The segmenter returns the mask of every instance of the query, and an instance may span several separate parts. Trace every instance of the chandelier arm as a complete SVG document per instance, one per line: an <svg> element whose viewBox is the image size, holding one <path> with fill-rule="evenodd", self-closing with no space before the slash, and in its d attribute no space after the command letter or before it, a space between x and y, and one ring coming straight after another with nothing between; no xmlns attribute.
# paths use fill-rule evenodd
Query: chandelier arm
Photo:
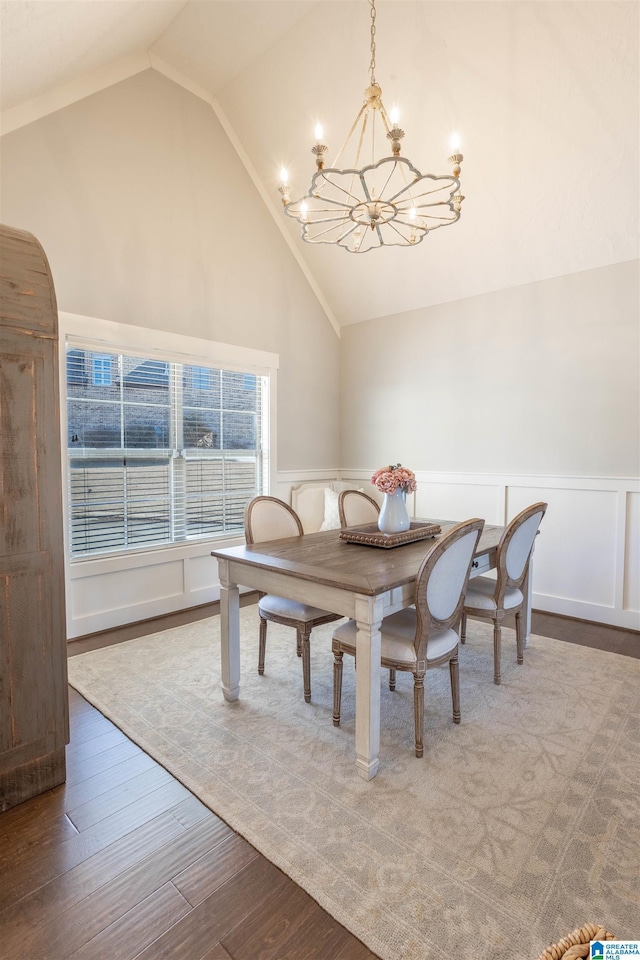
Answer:
<svg viewBox="0 0 640 960"><path fill-rule="evenodd" d="M346 199L335 199L325 196L317 196L312 193L308 194L296 202L311 201L320 201L331 206L324 208L327 212L336 207L341 207L349 210L353 202L358 202L358 198L336 184L330 182L335 188L345 194ZM322 207L315 208L322 211Z"/></svg>
<svg viewBox="0 0 640 960"><path fill-rule="evenodd" d="M332 225L326 229L316 234L316 238L318 238L324 235L334 229L336 228ZM357 225L355 223L353 229L355 229ZM348 235L345 232L344 236Z"/></svg>
<svg viewBox="0 0 640 960"><path fill-rule="evenodd" d="M420 200L442 191L444 186L434 186L434 188L422 190L418 193L413 193L409 194L411 200L413 200L416 206L426 205L424 204L420 204ZM396 192L393 196L389 198L389 202L394 202L409 189L415 185L410 183L409 185ZM442 203L449 203L452 201L439 201L435 204L426 204L428 206L438 205ZM454 184L452 186L453 190L457 189ZM441 179L447 179L446 177Z"/></svg>
<svg viewBox="0 0 640 960"><path fill-rule="evenodd" d="M342 192L351 202L357 202L360 200L353 191L342 186L332 180L330 180L325 176L324 180L336 190ZM312 193L308 196L313 199L320 199L326 202L338 205L341 202L324 196L318 197ZM354 175L358 175L359 171L353 171ZM326 173L328 171L322 171ZM352 184L353 182L353 176L352 178Z"/></svg>
<svg viewBox="0 0 640 960"><path fill-rule="evenodd" d="M372 202L374 198L370 195L369 189L362 171L360 171L359 176L361 187L367 202Z"/></svg>
<svg viewBox="0 0 640 960"><path fill-rule="evenodd" d="M343 214L339 216L332 216L322 217L314 220L309 218L301 222L311 225L326 224L334 224L348 221L350 219L347 215Z"/></svg>
<svg viewBox="0 0 640 960"><path fill-rule="evenodd" d="M379 192L379 196L383 197L387 186L397 170L398 164L394 163L382 189Z"/></svg>
<svg viewBox="0 0 640 960"><path fill-rule="evenodd" d="M341 243L345 239L349 238L358 228L358 224L350 221L349 224L346 224L345 230L342 234L338 242Z"/></svg>
<svg viewBox="0 0 640 960"><path fill-rule="evenodd" d="M360 160L360 156L363 144L369 117L368 109L364 116L358 144L354 163L356 168L358 167ZM367 106L365 103L365 107Z"/></svg>
<svg viewBox="0 0 640 960"><path fill-rule="evenodd" d="M388 134L391 128L390 122L385 108L381 100L380 99L379 108L379 112L382 118L386 133Z"/></svg>
<svg viewBox="0 0 640 960"><path fill-rule="evenodd" d="M418 214L419 215L425 218L442 219L447 219L443 216L439 216L435 211L435 207L447 207L449 211L453 213L451 203L442 202L430 205L425 208L417 208ZM434 211L433 213L429 211Z"/></svg>
<svg viewBox="0 0 640 960"><path fill-rule="evenodd" d="M416 181L415 179L409 183L407 179L407 170L404 163L396 165L400 167L401 176L404 181L405 185L405 189L411 191L411 188ZM409 196L413 201L413 195L410 191Z"/></svg>
<svg viewBox="0 0 640 960"><path fill-rule="evenodd" d="M400 220L400 223L404 226L412 230L417 231L427 232L427 228L413 223ZM385 225L391 228L410 246L410 241L407 241L403 234L398 228L396 222L391 221Z"/></svg>
<svg viewBox="0 0 640 960"><path fill-rule="evenodd" d="M437 217L429 215L423 215L423 219L434 221L433 225L430 223L427 230L433 230L441 226L450 224L458 220L460 216L460 214L456 212L452 212L455 214L451 218Z"/></svg>
<svg viewBox="0 0 640 960"><path fill-rule="evenodd" d="M442 221L429 226L427 232L431 234L434 230L439 229L445 226L451 225L459 220L460 214L458 213L454 218L447 220Z"/></svg>
<svg viewBox="0 0 640 960"><path fill-rule="evenodd" d="M374 110L372 117L371 145L371 165L375 164L375 133L376 115L377 111Z"/></svg>
<svg viewBox="0 0 640 960"><path fill-rule="evenodd" d="M349 212L351 208L341 203L336 210L329 208L321 208L317 210L307 210L304 216L296 214L289 214L292 218L297 220L302 223L315 223L336 222L349 219Z"/></svg>
<svg viewBox="0 0 640 960"><path fill-rule="evenodd" d="M359 121L363 114L368 108L368 104L365 102L362 106L357 115L345 140L334 160L332 166L336 166L338 161L348 144L351 137L354 132ZM364 122L366 126L366 116ZM357 157L356 162L357 164Z"/></svg>

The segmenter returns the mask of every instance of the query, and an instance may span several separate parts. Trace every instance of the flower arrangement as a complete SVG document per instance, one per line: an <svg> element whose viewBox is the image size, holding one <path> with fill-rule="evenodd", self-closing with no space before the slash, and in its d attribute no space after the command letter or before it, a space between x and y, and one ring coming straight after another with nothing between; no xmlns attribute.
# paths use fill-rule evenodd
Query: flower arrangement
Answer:
<svg viewBox="0 0 640 960"><path fill-rule="evenodd" d="M381 467L374 474L371 479L371 483L381 492L391 494L395 493L399 488L405 493L413 492L417 489L417 485L414 472L398 463L398 464Z"/></svg>

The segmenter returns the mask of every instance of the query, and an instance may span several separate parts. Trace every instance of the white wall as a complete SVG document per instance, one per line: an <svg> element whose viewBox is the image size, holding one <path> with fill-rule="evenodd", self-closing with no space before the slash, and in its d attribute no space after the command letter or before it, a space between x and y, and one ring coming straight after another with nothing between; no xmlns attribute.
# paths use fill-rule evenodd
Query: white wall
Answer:
<svg viewBox="0 0 640 960"><path fill-rule="evenodd" d="M504 523L527 504L541 499L550 503L537 549L533 586L534 606L540 609L640 630L640 326L638 261L632 261L344 328L341 343L341 466L348 476L363 476L389 460L410 466L418 475L417 515L456 519L477 514L494 523Z"/></svg>
<svg viewBox="0 0 640 960"><path fill-rule="evenodd" d="M209 105L153 70L148 70L4 136L1 141L0 217L5 223L33 232L43 245L51 264L59 310L268 351L280 356L278 403L278 467L304 469L338 465L338 339Z"/></svg>
<svg viewBox="0 0 640 960"><path fill-rule="evenodd" d="M640 470L640 324L638 260L614 265L346 327L341 339L341 467L374 467L388 459L398 459L416 469L560 475L638 477Z"/></svg>
<svg viewBox="0 0 640 960"><path fill-rule="evenodd" d="M421 514L480 515L503 522L523 499L549 499L550 507L537 553L534 598L540 608L638 628L640 569L638 263L626 262L344 328L339 342L209 106L151 69L2 137L1 219L36 234L50 258L60 310L144 327L171 332L269 351L279 356L274 492L286 498L292 482L337 476L366 479L371 470L392 458L418 471ZM113 560L75 569L70 637L216 597L216 578L208 557L184 547L181 554L150 554L141 574ZM591 543L599 564L585 563Z"/></svg>
<svg viewBox="0 0 640 960"><path fill-rule="evenodd" d="M1 141L0 220L31 232L40 240L50 261L60 312L148 328L150 346L170 333L265 351L278 356L276 446L271 457L274 488L278 469L313 475L314 470L338 471L338 416L339 340L209 105L158 73L150 69L4 136ZM206 542L153 551L140 555L66 564L68 638L216 599L218 567L209 555L212 546Z"/></svg>

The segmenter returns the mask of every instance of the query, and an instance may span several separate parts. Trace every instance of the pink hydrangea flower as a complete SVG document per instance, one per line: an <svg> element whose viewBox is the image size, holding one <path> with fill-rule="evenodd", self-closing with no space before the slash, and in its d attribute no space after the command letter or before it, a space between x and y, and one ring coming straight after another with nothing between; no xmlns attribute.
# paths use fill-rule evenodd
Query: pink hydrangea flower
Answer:
<svg viewBox="0 0 640 960"><path fill-rule="evenodd" d="M406 493L413 492L417 489L417 485L414 472L398 464L381 467L374 473L371 479L371 483L381 492L391 494L400 488Z"/></svg>

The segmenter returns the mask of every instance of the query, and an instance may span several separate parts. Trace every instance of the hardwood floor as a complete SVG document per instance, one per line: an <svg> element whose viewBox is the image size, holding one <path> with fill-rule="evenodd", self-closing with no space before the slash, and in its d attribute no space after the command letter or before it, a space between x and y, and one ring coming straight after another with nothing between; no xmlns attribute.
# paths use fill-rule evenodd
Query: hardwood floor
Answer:
<svg viewBox="0 0 640 960"><path fill-rule="evenodd" d="M161 960L366 960L375 956L315 903L306 893L225 824L70 687L71 741L67 749L67 783L0 815L0 953L1 960Z"/></svg>
<svg viewBox="0 0 640 960"><path fill-rule="evenodd" d="M316 904L306 893L249 845L73 690L70 689L71 741L67 749L67 783L0 814L0 960L230 960L373 960L374 955ZM638 657L639 638L636 633L534 613L533 632ZM214 606L171 619L132 626L71 644L71 653L150 632L217 612Z"/></svg>

